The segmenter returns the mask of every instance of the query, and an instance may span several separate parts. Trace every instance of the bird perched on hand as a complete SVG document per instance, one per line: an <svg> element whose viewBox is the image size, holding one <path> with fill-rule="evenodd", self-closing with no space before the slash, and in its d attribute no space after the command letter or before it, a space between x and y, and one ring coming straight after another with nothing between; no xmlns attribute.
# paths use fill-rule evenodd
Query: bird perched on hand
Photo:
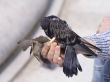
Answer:
<svg viewBox="0 0 110 82"><path fill-rule="evenodd" d="M81 65L79 63L77 56L76 49L78 49L84 52L84 54L83 55L87 57L97 57L97 54L92 50L91 49L91 48L98 51L100 51L102 50L97 47L89 43L89 42L82 38L73 31L71 29L66 22L67 21L62 20L58 17L53 15L50 16L44 17L41 19L41 26L47 36L51 38L55 37L55 41L60 45L61 45L61 53L65 54L64 55L63 71L66 76L71 77L74 75L77 75L79 69L79 71L82 71Z"/></svg>

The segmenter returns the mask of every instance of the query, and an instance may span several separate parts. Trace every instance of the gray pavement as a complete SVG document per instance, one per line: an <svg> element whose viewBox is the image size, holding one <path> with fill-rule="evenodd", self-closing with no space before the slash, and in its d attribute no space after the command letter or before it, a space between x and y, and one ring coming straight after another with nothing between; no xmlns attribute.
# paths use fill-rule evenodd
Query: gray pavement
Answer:
<svg viewBox="0 0 110 82"><path fill-rule="evenodd" d="M68 22L68 23L72 28L75 32L82 36L86 36L94 34L96 32L97 28L101 22L104 16L109 16L110 12L110 0L65 0L65 1L64 5L60 14L60 17ZM75 76L71 78L66 77L63 73L62 70L62 68L58 67L54 70L53 71L48 69L46 69L40 66L40 65L34 57L25 68L21 72L12 82L62 82L91 82L92 80L93 62L95 60L91 59L88 59L84 57L79 54L78 57L82 66L83 70L83 72L79 72L78 76L77 77Z"/></svg>

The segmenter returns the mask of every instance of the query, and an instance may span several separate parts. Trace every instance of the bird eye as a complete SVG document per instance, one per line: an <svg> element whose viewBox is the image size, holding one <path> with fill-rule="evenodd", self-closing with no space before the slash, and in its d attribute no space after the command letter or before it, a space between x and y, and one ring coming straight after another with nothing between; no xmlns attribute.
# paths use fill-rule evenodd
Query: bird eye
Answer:
<svg viewBox="0 0 110 82"><path fill-rule="evenodd" d="M66 24L67 24L66 21L62 21Z"/></svg>

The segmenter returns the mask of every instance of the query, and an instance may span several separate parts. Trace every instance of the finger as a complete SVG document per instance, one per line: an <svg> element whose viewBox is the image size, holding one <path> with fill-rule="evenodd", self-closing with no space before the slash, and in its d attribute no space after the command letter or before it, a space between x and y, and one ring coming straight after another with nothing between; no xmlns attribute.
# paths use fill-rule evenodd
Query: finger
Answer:
<svg viewBox="0 0 110 82"><path fill-rule="evenodd" d="M46 57L51 45L52 44L48 42L46 43L45 43L43 48L42 49L41 53L44 58L46 58Z"/></svg>
<svg viewBox="0 0 110 82"><path fill-rule="evenodd" d="M61 54L60 56L64 61L64 54Z"/></svg>
<svg viewBox="0 0 110 82"><path fill-rule="evenodd" d="M50 60L52 62L55 51L55 46L56 48L57 44L58 43L54 42L52 44L51 42L51 47L50 48L47 56L48 60Z"/></svg>
<svg viewBox="0 0 110 82"><path fill-rule="evenodd" d="M60 57L58 57L58 65L62 67L63 65L64 59L63 59Z"/></svg>
<svg viewBox="0 0 110 82"><path fill-rule="evenodd" d="M55 51L55 53L53 59L53 63L57 64L58 62L58 57L60 57L60 46L56 46Z"/></svg>

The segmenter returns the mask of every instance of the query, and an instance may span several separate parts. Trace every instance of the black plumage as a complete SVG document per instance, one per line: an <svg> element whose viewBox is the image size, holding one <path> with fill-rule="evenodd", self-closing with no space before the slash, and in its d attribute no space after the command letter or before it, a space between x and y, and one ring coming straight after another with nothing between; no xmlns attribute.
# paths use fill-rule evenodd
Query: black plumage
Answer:
<svg viewBox="0 0 110 82"><path fill-rule="evenodd" d="M98 51L100 51L102 50L97 47L91 44L84 39L82 38L73 31L71 29L66 22L66 21L63 20L56 16L52 15L51 16L43 17L41 20L41 26L47 36L51 38L55 37L56 41L60 46L61 44L61 53L64 53L65 59L64 57L63 70L64 74L66 74L66 76L71 77L74 75L77 75L79 69L79 71L82 71L81 64L80 66L76 53L77 55L76 51L77 47L80 51L83 51L84 52L83 56L84 55L87 57L97 57L97 54L92 50L90 49L92 48Z"/></svg>

